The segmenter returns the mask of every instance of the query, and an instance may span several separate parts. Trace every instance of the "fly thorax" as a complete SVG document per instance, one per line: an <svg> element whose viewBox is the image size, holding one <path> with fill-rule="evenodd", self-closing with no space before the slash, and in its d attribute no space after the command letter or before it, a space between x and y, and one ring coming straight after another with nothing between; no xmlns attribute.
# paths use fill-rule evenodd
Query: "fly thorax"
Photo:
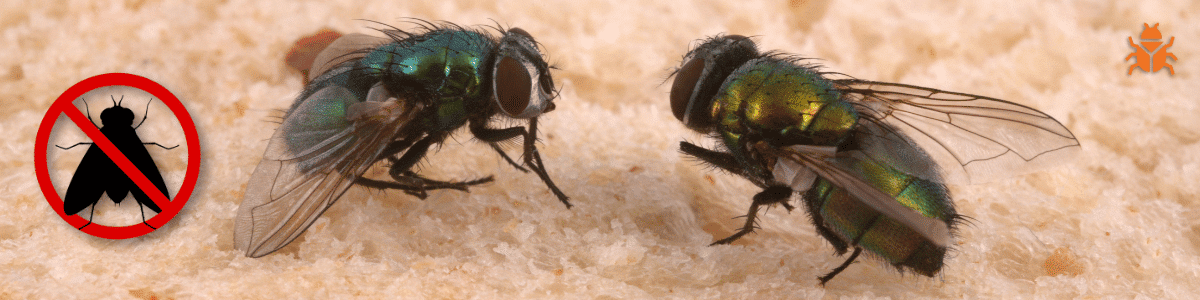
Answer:
<svg viewBox="0 0 1200 300"><path fill-rule="evenodd" d="M356 64L358 65L354 69L361 72L370 77L382 77L390 72L399 72L403 74L414 74L418 66L411 60L405 62L396 60L405 58L398 53L402 48L397 44L393 43L382 46L368 53L360 60Z"/></svg>
<svg viewBox="0 0 1200 300"><path fill-rule="evenodd" d="M726 119L732 118L767 135L782 138L779 142L827 144L841 139L857 120L853 107L841 100L831 84L809 68L785 62L773 57L765 57L753 60L734 71L723 87L718 103L725 103L724 111L720 112Z"/></svg>
<svg viewBox="0 0 1200 300"><path fill-rule="evenodd" d="M482 57L476 54L459 53L451 57L446 63L445 72L443 75L443 81L439 88L438 93L444 95L457 95L463 98L472 99L481 98L481 88L483 84L483 78L479 67L482 63Z"/></svg>
<svg viewBox="0 0 1200 300"><path fill-rule="evenodd" d="M811 121L805 130L806 134L810 136L814 144L821 145L837 145L842 143L849 135L859 121L859 117L857 111L852 104L842 101L826 102L817 113L812 117Z"/></svg>
<svg viewBox="0 0 1200 300"><path fill-rule="evenodd" d="M359 63L359 68L368 75L382 78L399 76L410 82L419 82L428 92L443 95L454 95L465 98L479 98L483 81L481 68L488 49L492 47L491 42L474 32L464 31L446 31L448 32L431 33L422 40L384 45L368 53Z"/></svg>

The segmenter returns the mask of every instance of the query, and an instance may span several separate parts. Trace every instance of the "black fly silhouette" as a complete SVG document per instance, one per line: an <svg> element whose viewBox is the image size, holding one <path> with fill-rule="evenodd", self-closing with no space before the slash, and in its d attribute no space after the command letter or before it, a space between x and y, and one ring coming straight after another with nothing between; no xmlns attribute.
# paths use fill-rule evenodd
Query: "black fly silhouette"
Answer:
<svg viewBox="0 0 1200 300"><path fill-rule="evenodd" d="M91 205L92 216L89 216L89 222L78 229L91 225L96 205L99 201L101 194L106 193L113 202L119 205L130 193L138 203L142 213L143 223L150 228L158 229L146 223L145 213L140 206L144 205L156 213L160 213L161 209L98 147L93 142L83 142L68 147L54 146L66 150L85 144L91 145L88 149L73 175L64 198L64 212L68 215L74 215ZM143 143L135 131L146 119L149 103L141 121L137 126L131 126L134 118L132 110L120 106L120 102L114 98L112 107L103 110L100 115L103 127L97 126L100 132L143 173L156 188L169 200L169 195L159 170L144 145L153 145L169 150L179 146L166 147L156 143ZM89 121L94 124L84 98L85 109L88 113Z"/></svg>

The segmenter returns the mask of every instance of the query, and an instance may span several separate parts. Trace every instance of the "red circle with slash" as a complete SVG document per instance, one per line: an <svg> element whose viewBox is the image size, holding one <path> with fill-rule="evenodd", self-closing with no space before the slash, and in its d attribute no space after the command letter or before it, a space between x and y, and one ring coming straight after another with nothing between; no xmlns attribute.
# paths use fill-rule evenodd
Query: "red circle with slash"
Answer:
<svg viewBox="0 0 1200 300"><path fill-rule="evenodd" d="M141 236L160 228L176 216L186 203L193 191L197 180L200 163L200 152L199 141L193 120L177 97L160 84L144 77L123 73L108 73L86 79L69 88L53 103L41 122L35 144L35 167L39 184L47 201L60 217L74 227L93 236L110 239L125 239ZM126 86L140 89L149 93L160 100L171 110L182 126L188 148L187 166L183 182L174 199L168 200L91 122L88 118L72 104L73 100L93 90L109 86ZM60 114L64 114L84 132L133 182L137 187L147 194L155 204L162 208L161 212L142 223L120 227L114 227L93 223L89 225L89 221L78 215L66 215L64 211L64 202L55 189L49 177L47 158L47 149L50 133Z"/></svg>

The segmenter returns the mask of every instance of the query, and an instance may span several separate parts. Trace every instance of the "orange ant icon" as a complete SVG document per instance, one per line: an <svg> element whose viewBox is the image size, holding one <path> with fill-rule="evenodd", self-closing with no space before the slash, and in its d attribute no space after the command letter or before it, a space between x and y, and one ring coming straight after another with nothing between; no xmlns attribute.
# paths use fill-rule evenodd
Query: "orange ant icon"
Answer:
<svg viewBox="0 0 1200 300"><path fill-rule="evenodd" d="M1175 38L1171 37L1169 42L1161 48L1157 48L1162 44L1161 40L1162 36L1157 23L1152 27L1144 23L1144 29L1140 35L1141 43L1141 47L1134 43L1131 37L1128 39L1130 46L1136 49L1134 53L1129 54L1125 59L1126 62L1131 58L1136 58L1136 63L1129 68L1128 75L1131 75L1135 68L1139 68L1147 72L1156 72L1165 67L1174 75L1173 66L1165 61L1169 57L1178 62L1178 58L1172 53L1166 51L1166 49L1172 46Z"/></svg>

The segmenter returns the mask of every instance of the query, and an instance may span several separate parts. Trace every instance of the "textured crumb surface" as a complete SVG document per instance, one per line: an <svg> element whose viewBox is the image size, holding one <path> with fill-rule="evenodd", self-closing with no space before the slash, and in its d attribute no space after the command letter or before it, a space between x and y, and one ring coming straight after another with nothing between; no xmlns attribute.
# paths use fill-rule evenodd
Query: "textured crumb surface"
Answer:
<svg viewBox="0 0 1200 300"><path fill-rule="evenodd" d="M152 299L191 298L440 298L763 299L794 298L1190 298L1200 291L1200 121L1200 80L1200 3L1192 1L882 1L642 2L282 1L129 1L4 1L0 17L0 161L3 208L0 212L0 299L129 298ZM819 58L826 69L865 79L907 83L1000 98L1035 107L1062 121L1078 137L1083 149L1076 160L1042 172L979 184L950 186L959 212L973 219L961 229L942 273L932 278L903 274L873 259L860 260L823 288L815 279L842 262L800 211L771 210L762 217L762 229L730 246L706 245L733 232L757 188L744 180L699 165L676 151L680 140L714 143L685 129L670 113L666 77L697 39L720 33L752 35L761 47ZM469 192L439 191L422 201L403 194L353 188L299 239L275 254L249 259L233 249L233 220L245 186L276 125L270 121L302 90L302 76L286 67L285 56L293 42L327 27L345 33L373 33L369 19L408 29L403 17L520 27L533 34L559 69L552 73L563 90L557 109L541 120L541 151L550 175L571 198L576 207L566 210L534 175L515 170L464 131L456 135L420 165L421 172L435 178L464 179L493 174L498 180ZM197 122L203 161L198 185L187 207L166 227L140 238L108 241L83 234L62 221L49 207L34 178L33 143L41 119L54 99L76 81L107 72L126 72L152 78L177 94ZM1129 36L1136 41L1144 23L1158 23L1164 38L1175 37L1175 74L1128 72ZM152 104L145 134L166 145L182 143L167 112ZM61 190L82 153L51 148L51 169ZM128 224L141 219L131 199L119 206L102 202L96 216ZM181 170L186 163L179 150L154 150L163 169ZM82 135L64 128L52 141L61 145L82 141ZM109 106L104 98L88 99L92 110ZM180 174L167 171L167 182L178 185Z"/></svg>

